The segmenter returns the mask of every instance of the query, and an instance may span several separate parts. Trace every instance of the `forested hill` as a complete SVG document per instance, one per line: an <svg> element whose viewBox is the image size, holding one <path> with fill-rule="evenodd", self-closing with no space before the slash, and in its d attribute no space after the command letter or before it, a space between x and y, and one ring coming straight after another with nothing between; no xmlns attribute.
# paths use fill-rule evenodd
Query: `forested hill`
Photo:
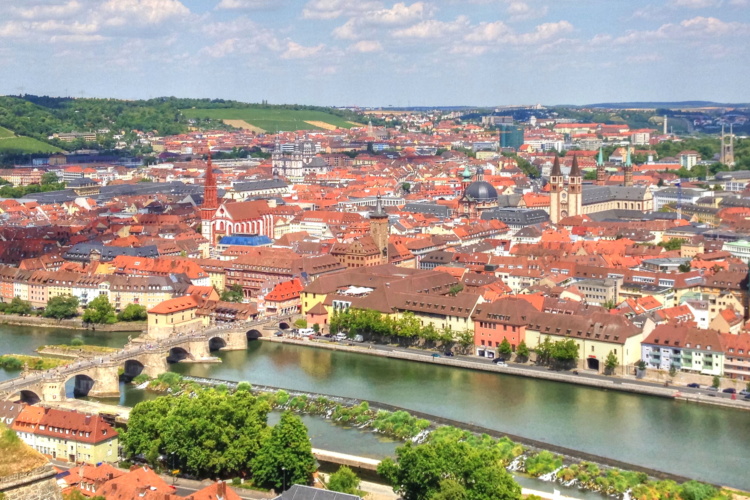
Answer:
<svg viewBox="0 0 750 500"><path fill-rule="evenodd" d="M43 96L26 95L21 97L15 96L0 96L0 126L11 130L17 134L46 141L51 134L63 132L88 132L108 129L113 133L133 130L154 131L159 135L171 135L185 132L190 122L180 110L194 108L208 109L213 108L255 108L297 110L321 110L351 121L360 117L348 110L298 105L276 105L246 103L219 99L187 99L167 97L136 101L84 98L58 98ZM214 123L201 123L203 127L227 127L219 119Z"/></svg>

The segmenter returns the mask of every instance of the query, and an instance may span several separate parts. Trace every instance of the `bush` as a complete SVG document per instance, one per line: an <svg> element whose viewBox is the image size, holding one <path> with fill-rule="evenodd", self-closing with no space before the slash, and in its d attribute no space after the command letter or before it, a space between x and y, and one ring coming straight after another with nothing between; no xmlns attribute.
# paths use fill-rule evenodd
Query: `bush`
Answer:
<svg viewBox="0 0 750 500"><path fill-rule="evenodd" d="M84 341L81 339L79 338L75 338L71 340L70 345L73 346L82 346L84 345Z"/></svg>
<svg viewBox="0 0 750 500"><path fill-rule="evenodd" d="M535 455L528 457L525 462L526 472L531 476L536 477L553 472L562 466L562 457L554 454L548 451L544 450Z"/></svg>
<svg viewBox="0 0 750 500"><path fill-rule="evenodd" d="M10 356L0 356L0 367L8 371L20 371L23 367L23 363L20 359Z"/></svg>

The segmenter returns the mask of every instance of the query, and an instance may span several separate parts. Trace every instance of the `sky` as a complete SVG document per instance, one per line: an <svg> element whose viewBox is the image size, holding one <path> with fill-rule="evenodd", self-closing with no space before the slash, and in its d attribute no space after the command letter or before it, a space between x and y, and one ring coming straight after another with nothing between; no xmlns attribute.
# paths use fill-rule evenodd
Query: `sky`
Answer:
<svg viewBox="0 0 750 500"><path fill-rule="evenodd" d="M732 102L750 102L750 0L430 0L398 2L379 0L0 0L0 93L135 99L165 96L235 99L240 101L341 106L391 106L577 104L604 102L705 100Z"/></svg>

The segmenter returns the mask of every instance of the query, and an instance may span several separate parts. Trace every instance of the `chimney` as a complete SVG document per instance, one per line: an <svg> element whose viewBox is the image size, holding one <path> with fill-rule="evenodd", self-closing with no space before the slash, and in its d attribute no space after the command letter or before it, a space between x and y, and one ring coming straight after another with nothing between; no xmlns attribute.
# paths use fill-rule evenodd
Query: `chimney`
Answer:
<svg viewBox="0 0 750 500"><path fill-rule="evenodd" d="M219 481L217 487L217 497L222 500L226 498L226 482L222 481Z"/></svg>
<svg viewBox="0 0 750 500"><path fill-rule="evenodd" d="M117 483L113 483L111 486L112 492L117 491L117 485L118 487Z"/></svg>

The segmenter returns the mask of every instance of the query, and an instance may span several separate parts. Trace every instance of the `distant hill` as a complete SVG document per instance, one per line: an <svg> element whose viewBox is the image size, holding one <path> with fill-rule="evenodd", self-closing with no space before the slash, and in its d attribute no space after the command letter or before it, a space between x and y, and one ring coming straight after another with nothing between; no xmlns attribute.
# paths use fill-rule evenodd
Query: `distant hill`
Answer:
<svg viewBox="0 0 750 500"><path fill-rule="evenodd" d="M699 108L712 107L728 107L732 108L739 107L748 107L750 105L746 103L721 103L709 101L679 101L677 102L631 102L609 103L603 103L589 104L581 106L571 106L569 107L590 108L621 109L654 109L658 108L671 109Z"/></svg>

